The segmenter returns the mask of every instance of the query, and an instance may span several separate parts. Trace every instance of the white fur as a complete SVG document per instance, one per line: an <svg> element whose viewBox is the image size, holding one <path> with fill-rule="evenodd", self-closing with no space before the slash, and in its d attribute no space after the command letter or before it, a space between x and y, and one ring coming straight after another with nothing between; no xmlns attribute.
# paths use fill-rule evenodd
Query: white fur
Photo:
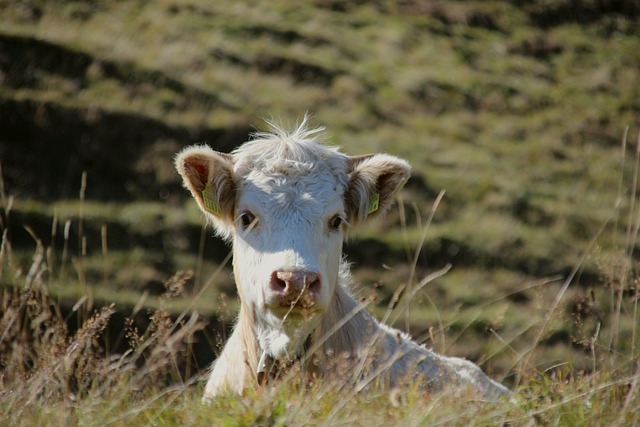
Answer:
<svg viewBox="0 0 640 427"><path fill-rule="evenodd" d="M234 273L241 301L238 321L231 336L213 367L203 398L209 400L226 389L239 393L247 387L255 386L259 359L264 354L276 360L290 360L301 356L305 342L311 337L310 353L300 360L321 375L327 375L337 356L348 361L355 388L374 377L378 383L394 387L420 380L430 390L439 390L448 385L470 388L485 398L495 398L508 393L507 389L486 377L477 366L466 360L441 356L414 342L407 335L379 323L364 311L348 293L349 275L341 254L344 235L349 228L387 209L396 193L408 178L411 169L404 160L384 154L361 157L348 157L334 148L319 144L316 139L320 129L307 129L306 120L290 134L273 125L272 132L258 134L230 155L223 155L203 146L187 148L176 157L176 165L186 184L220 235L232 240L234 251ZM308 310L282 308L270 283L273 272L283 268L318 272L321 283ZM205 208L201 194L205 187L219 202L221 211L212 213ZM380 209L369 213L370 198L377 193L380 197ZM255 216L256 221L248 227L242 226L242 216L248 212ZM340 228L334 229L329 224L337 216L345 220Z"/></svg>

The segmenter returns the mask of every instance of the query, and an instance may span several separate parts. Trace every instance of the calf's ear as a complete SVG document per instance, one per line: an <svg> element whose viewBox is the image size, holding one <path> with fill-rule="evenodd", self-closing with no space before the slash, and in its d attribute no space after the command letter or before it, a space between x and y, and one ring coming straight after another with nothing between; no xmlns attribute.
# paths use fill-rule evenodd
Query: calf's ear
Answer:
<svg viewBox="0 0 640 427"><path fill-rule="evenodd" d="M345 196L346 209L349 223L354 227L372 217L383 214L390 207L394 196L404 185L410 176L411 170L410 166L405 160L386 154L368 155L350 157L348 163L349 182Z"/></svg>
<svg viewBox="0 0 640 427"><path fill-rule="evenodd" d="M186 148L176 155L175 162L176 169L182 177L184 186L189 190L201 209L213 224L217 233L228 240L233 230L233 221L236 189L233 171L233 155L217 152L205 145L197 145Z"/></svg>

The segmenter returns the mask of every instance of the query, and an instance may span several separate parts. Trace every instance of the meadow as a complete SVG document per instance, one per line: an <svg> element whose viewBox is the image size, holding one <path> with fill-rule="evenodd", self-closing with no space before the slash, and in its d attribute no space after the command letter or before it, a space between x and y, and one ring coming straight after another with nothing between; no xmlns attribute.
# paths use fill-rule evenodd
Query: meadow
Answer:
<svg viewBox="0 0 640 427"><path fill-rule="evenodd" d="M337 0L245 2L192 0L60 2L0 0L0 187L2 244L0 257L0 421L10 425L202 425L435 425L439 424L490 425L640 425L638 279L640 116L640 9L634 1L397 1L354 2ZM359 293L372 312L442 353L467 357L514 390L514 403L480 404L443 396L397 395L384 391L356 394L338 384L316 384L307 390L294 377L272 389L221 398L211 406L201 405L202 375L226 338L237 304L227 246L213 237L172 167L173 155L186 145L202 141L223 152L233 149L272 116L292 123L310 111L313 124L327 126L327 140L351 154L384 151L409 159L415 172L389 215L364 227L345 245Z"/></svg>

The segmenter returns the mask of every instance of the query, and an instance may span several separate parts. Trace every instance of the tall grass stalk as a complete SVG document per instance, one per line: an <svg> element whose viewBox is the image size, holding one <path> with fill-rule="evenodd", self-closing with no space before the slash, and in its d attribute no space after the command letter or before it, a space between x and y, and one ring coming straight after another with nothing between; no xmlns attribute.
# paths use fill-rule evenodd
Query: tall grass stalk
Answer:
<svg viewBox="0 0 640 427"><path fill-rule="evenodd" d="M410 317L410 303L412 298L415 293L412 289L421 252L425 242L429 228L432 222L438 207L444 196L445 192L443 189L436 198L425 224L421 224L421 232L420 239L415 249L413 256L408 280L407 281L407 291L410 296L407 301L405 312L405 329L409 331ZM440 326L442 326L441 320L439 316ZM407 220L402 220L405 225ZM443 346L444 344L444 334L443 336ZM436 308L434 304L431 305Z"/></svg>
<svg viewBox="0 0 640 427"><path fill-rule="evenodd" d="M79 193L78 224L78 245L80 252L78 257L72 260L76 273L82 294L85 298L86 303L81 305L79 310L77 310L78 324L82 324L88 319L88 315L93 306L93 298L92 291L88 285L85 274L86 270L85 264L86 264L87 249L86 244L87 242L84 230L85 208L85 201L87 185L87 171L83 171L81 177L81 181Z"/></svg>
<svg viewBox="0 0 640 427"><path fill-rule="evenodd" d="M639 291L640 283L640 279L636 277L633 282L632 292L634 296L632 332L631 353L632 360L636 360L636 338L638 318L638 300L640 297ZM640 233L640 209L636 216L636 220L632 231L627 239L627 251L629 259L633 260L634 256L635 244L638 240L638 236ZM636 160L634 172L634 190L630 196L635 201L638 176L638 168L640 164L640 132L639 130L636 145ZM629 217L630 225L632 221L632 212L630 212Z"/></svg>

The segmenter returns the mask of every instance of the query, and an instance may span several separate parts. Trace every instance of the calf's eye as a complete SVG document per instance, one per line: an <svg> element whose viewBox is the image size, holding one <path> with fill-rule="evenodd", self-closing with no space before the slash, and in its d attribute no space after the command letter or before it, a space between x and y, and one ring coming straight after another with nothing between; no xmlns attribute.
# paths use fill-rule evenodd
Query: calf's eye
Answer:
<svg viewBox="0 0 640 427"><path fill-rule="evenodd" d="M339 229L342 224L343 220L339 215L334 215L329 222L329 227L334 230L335 230Z"/></svg>
<svg viewBox="0 0 640 427"><path fill-rule="evenodd" d="M255 215L248 211L242 212L239 218L241 223L244 228L247 228L252 225L252 224L255 220Z"/></svg>

